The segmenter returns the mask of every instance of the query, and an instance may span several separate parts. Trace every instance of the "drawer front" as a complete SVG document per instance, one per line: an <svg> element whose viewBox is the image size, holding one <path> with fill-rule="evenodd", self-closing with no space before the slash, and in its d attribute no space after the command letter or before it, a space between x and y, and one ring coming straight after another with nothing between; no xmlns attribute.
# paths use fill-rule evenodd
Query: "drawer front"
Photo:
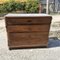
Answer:
<svg viewBox="0 0 60 60"><path fill-rule="evenodd" d="M23 18L25 17L21 18L14 17L16 18L11 17L9 18L4 19L6 20L6 24L9 25L14 25L18 24L16 25L25 24L50 24L51 22L51 17L39 17L41 18L37 17L29 17L29 18L27 17Z"/></svg>
<svg viewBox="0 0 60 60"><path fill-rule="evenodd" d="M46 32L42 32L44 33L9 33L9 38L8 43L9 41L9 46L13 46L22 47L35 46L39 46L47 44L48 40L48 33Z"/></svg>
<svg viewBox="0 0 60 60"><path fill-rule="evenodd" d="M10 32L42 32L47 31L48 33L50 25L13 25L11 26L7 26L7 31Z"/></svg>

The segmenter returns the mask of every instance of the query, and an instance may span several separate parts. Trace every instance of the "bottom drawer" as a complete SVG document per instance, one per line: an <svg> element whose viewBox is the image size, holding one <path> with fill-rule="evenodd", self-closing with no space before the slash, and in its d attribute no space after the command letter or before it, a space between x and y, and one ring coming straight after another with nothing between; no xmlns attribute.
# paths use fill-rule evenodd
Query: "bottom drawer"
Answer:
<svg viewBox="0 0 60 60"><path fill-rule="evenodd" d="M40 33L9 33L8 38L8 42L9 48L16 48L29 47L35 47L42 46L46 46L48 42L48 32L44 32Z"/></svg>

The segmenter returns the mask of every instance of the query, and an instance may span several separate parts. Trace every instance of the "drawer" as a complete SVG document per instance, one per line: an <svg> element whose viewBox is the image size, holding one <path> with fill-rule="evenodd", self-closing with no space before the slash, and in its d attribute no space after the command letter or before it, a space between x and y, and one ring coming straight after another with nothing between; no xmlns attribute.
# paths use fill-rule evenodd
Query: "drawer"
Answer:
<svg viewBox="0 0 60 60"><path fill-rule="evenodd" d="M44 33L9 33L9 41L8 39L9 45L8 43L9 46L22 47L26 47L31 46L29 47L34 46L39 46L47 44L48 40L48 36L47 32L42 32Z"/></svg>
<svg viewBox="0 0 60 60"><path fill-rule="evenodd" d="M51 23L51 19L53 18L49 17L42 17L44 18L40 17L22 17L24 18L20 17L6 17L5 21L6 19L6 24L9 25L14 25L27 24L50 24Z"/></svg>
<svg viewBox="0 0 60 60"><path fill-rule="evenodd" d="M11 26L7 26L7 31L10 32L42 32L47 31L48 33L50 25L13 25Z"/></svg>

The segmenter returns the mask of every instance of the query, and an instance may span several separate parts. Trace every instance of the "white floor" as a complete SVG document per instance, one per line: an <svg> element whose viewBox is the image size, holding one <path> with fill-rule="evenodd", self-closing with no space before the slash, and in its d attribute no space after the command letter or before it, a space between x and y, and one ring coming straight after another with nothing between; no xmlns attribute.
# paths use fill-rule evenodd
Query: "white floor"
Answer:
<svg viewBox="0 0 60 60"><path fill-rule="evenodd" d="M60 20L60 15L52 15L52 23L57 22L59 22Z"/></svg>

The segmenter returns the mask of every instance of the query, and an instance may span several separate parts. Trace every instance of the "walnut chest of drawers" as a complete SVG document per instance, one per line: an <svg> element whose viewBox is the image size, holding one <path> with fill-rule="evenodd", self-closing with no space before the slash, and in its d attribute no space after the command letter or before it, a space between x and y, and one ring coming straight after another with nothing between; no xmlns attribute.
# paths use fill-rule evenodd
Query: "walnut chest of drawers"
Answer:
<svg viewBox="0 0 60 60"><path fill-rule="evenodd" d="M48 45L48 38L50 26L52 18L51 16L44 14L9 14L5 16L6 27L8 39L8 45L10 49L17 48L26 48L39 47L45 47L43 46L47 47Z"/></svg>

